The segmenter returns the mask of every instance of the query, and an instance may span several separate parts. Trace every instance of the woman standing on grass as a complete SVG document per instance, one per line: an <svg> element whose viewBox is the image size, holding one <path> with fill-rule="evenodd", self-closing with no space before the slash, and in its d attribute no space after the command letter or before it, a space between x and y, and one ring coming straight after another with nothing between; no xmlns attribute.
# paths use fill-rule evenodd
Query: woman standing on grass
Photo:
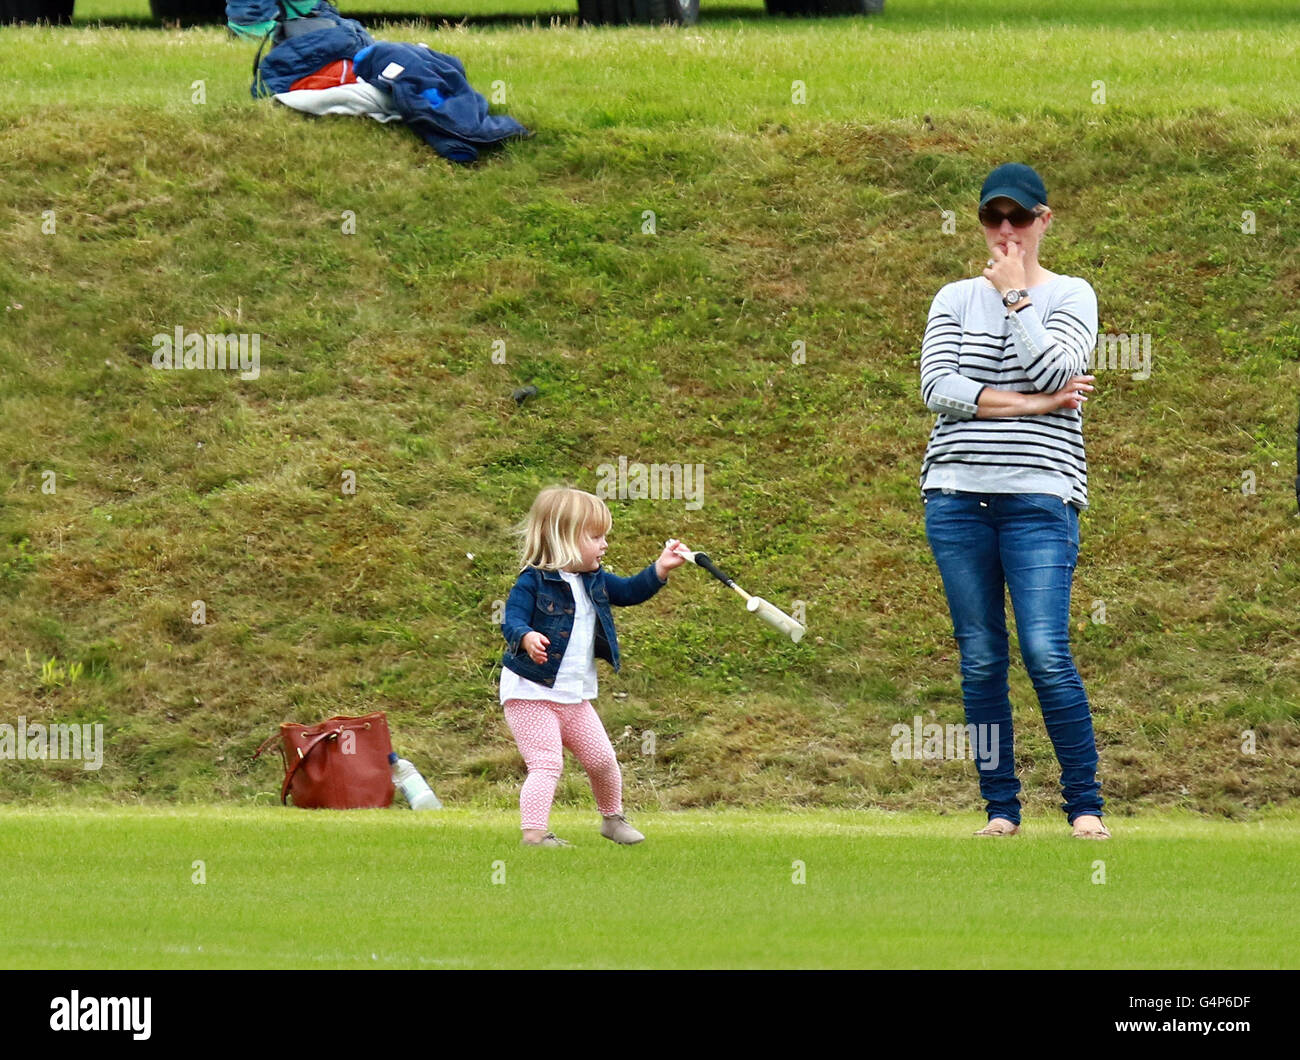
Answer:
<svg viewBox="0 0 1300 1060"><path fill-rule="evenodd" d="M1097 333L1097 297L1084 279L1048 272L1038 261L1039 244L1053 219L1043 181L1031 167L1010 162L991 171L980 192L979 216L991 256L982 276L947 284L932 301L920 361L922 400L938 416L925 453L921 475L927 538L940 571L959 649L966 722L980 727L974 745L997 749L976 764L989 822L976 836L1009 836L1019 832L1020 808L1008 683L1009 651L1003 594L1009 588L1021 651L1061 768L1062 806L1077 838L1106 839L1091 712L1068 642L1070 594L1079 545L1078 512L1088 504L1081 412L1094 377L1085 373Z"/></svg>

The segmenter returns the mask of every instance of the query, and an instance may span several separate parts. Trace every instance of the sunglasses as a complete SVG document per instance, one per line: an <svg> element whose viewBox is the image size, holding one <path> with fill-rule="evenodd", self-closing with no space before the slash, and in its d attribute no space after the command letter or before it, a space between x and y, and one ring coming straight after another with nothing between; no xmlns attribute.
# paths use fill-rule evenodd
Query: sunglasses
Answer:
<svg viewBox="0 0 1300 1060"><path fill-rule="evenodd" d="M1016 228L1024 228L1030 226L1038 216L1035 212L1018 205L1008 211L997 210L987 205L980 208L978 216L980 221L985 227L994 228L999 228L1004 220L1008 220Z"/></svg>

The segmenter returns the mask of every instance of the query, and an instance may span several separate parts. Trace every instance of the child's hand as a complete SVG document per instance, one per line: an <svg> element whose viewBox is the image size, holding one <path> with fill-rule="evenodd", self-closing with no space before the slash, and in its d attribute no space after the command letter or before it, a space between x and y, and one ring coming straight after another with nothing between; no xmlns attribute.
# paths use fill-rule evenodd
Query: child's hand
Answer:
<svg viewBox="0 0 1300 1060"><path fill-rule="evenodd" d="M540 665L547 661L547 654L545 650L549 645L549 639L536 631L531 631L522 638L522 645L529 656L534 662Z"/></svg>
<svg viewBox="0 0 1300 1060"><path fill-rule="evenodd" d="M687 562L687 557L681 553L690 551L685 545L676 539L670 539L666 543L663 551L655 562L656 571L661 581L666 581L668 572L682 565Z"/></svg>

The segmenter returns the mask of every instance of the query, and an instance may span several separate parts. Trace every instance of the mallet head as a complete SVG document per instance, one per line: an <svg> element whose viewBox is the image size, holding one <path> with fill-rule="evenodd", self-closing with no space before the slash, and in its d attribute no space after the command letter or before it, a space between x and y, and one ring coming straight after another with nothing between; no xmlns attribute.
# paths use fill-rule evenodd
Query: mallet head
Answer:
<svg viewBox="0 0 1300 1060"><path fill-rule="evenodd" d="M751 596L746 603L747 610L753 612L783 633L789 636L794 643L798 643L806 631L805 627L761 597Z"/></svg>

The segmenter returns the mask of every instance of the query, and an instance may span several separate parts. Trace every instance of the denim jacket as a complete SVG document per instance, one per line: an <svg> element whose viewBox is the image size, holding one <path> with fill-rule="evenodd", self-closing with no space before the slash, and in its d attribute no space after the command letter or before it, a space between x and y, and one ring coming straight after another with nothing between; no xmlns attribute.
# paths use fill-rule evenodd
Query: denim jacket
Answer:
<svg viewBox="0 0 1300 1060"><path fill-rule="evenodd" d="M575 603L571 589L558 572L530 566L520 574L508 597L501 627L507 646L502 658L502 665L524 678L549 687L553 686L574 623ZM664 586L651 563L637 575L625 578L610 574L602 568L580 574L596 612L594 655L611 663L617 673L620 666L619 649L610 606L628 606L644 603ZM547 661L539 665L532 660L522 646L523 637L532 630L548 638Z"/></svg>

